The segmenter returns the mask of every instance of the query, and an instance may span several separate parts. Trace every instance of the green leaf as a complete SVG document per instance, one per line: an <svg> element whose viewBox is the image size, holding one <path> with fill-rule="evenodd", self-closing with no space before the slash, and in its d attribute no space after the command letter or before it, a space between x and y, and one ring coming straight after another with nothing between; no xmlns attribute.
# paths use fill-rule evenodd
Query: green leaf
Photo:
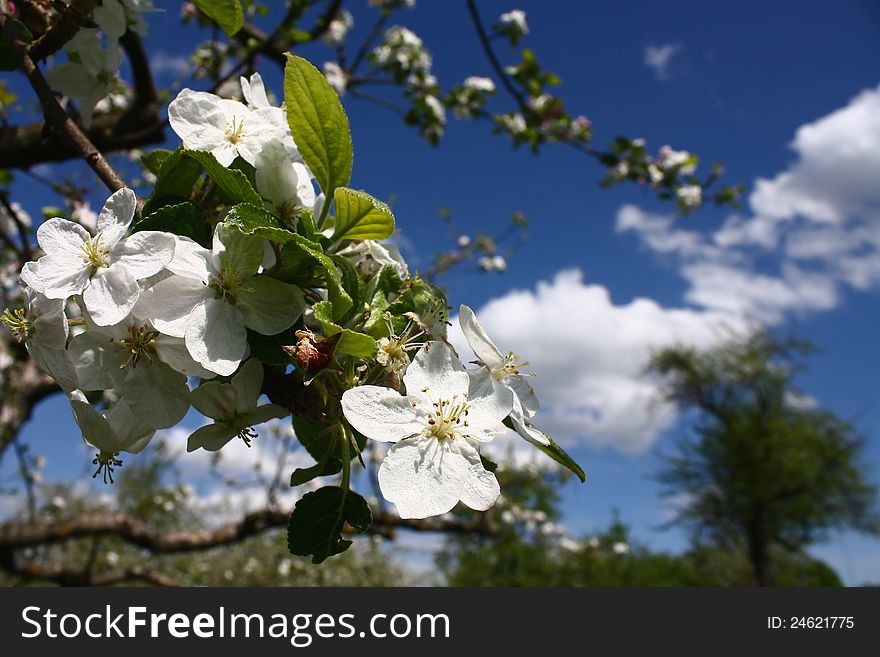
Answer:
<svg viewBox="0 0 880 657"><path fill-rule="evenodd" d="M311 241L295 233L291 233L289 241L282 250L282 257L285 263L290 259L297 257L308 256L315 262L324 276L329 298L333 308L333 321L337 320L345 315L352 306L353 302L351 297L345 290L342 280L342 275L330 257L325 254L320 244ZM283 272L279 277L283 277Z"/></svg>
<svg viewBox="0 0 880 657"><path fill-rule="evenodd" d="M242 8L239 0L194 0L194 4L205 14L217 23L217 24L227 35L231 36L235 34L242 28L244 18Z"/></svg>
<svg viewBox="0 0 880 657"><path fill-rule="evenodd" d="M258 358L261 362L278 366L285 366L293 364L293 359L282 348L282 347L296 344L297 339L295 334L297 329L295 326L273 336L266 336L249 329L247 333L251 356Z"/></svg>
<svg viewBox="0 0 880 657"><path fill-rule="evenodd" d="M132 227L132 232L137 232L145 230L154 230L167 232L191 238L206 248L210 248L212 233L210 226L205 220L203 211L191 202L185 202L175 205L165 206L146 216Z"/></svg>
<svg viewBox="0 0 880 657"><path fill-rule="evenodd" d="M352 170L353 150L348 119L337 94L320 71L303 58L288 54L285 69L284 93L288 121L293 138L302 156L314 175L329 205L334 189L348 184Z"/></svg>
<svg viewBox="0 0 880 657"><path fill-rule="evenodd" d="M224 219L224 224L228 227L234 227L244 234L262 237L281 244L296 238L296 234L286 228L282 222L272 214L261 207L248 203L241 203L231 208Z"/></svg>
<svg viewBox="0 0 880 657"><path fill-rule="evenodd" d="M160 174L162 166L172 153L172 151L165 149L155 149L141 156L141 161L146 169L157 176Z"/></svg>
<svg viewBox="0 0 880 657"><path fill-rule="evenodd" d="M167 205L171 205L189 200L194 186L203 172L199 163L185 156L183 149L178 149L167 157L163 163L152 193L143 210L144 217Z"/></svg>
<svg viewBox="0 0 880 657"><path fill-rule="evenodd" d="M529 422L524 420L524 423L527 427L540 433L549 441L549 445L533 445L538 449L547 455L552 459L572 472L583 482L586 478L583 469L575 462L573 458L569 455L551 438L542 432ZM515 431L513 424L509 417L504 420L504 425Z"/></svg>
<svg viewBox="0 0 880 657"><path fill-rule="evenodd" d="M342 531L347 522L356 532L363 532L367 530L372 521L371 511L365 499L357 493L334 486L327 486L306 494L297 503L290 517L288 528L288 548L292 554L303 556L312 556L312 562L316 564L323 562L327 558L345 551L351 545L351 541L342 538Z"/></svg>
<svg viewBox="0 0 880 657"><path fill-rule="evenodd" d="M341 239L360 240L379 240L387 238L393 234L395 223L393 214L388 206L365 192L352 190L344 187L336 188L334 195L335 219L335 229L333 235L333 240L337 241Z"/></svg>
<svg viewBox="0 0 880 657"><path fill-rule="evenodd" d="M369 359L375 357L378 347L377 341L371 336L348 329L344 329L331 320L332 305L327 301L320 301L313 306L314 315L321 325L326 338L341 332L343 333L336 346L336 351L358 357Z"/></svg>
<svg viewBox="0 0 880 657"><path fill-rule="evenodd" d="M346 293L350 296L352 303L350 310L342 316L336 319L337 323L344 325L350 325L350 320L356 323L360 323L364 308L364 300L365 284L351 260L343 256L334 255L329 256L341 274L341 284Z"/></svg>
<svg viewBox="0 0 880 657"><path fill-rule="evenodd" d="M342 462L334 457L328 454L318 463L313 466L306 468L299 468L295 469L291 476L290 487L298 486L308 482L318 477L334 475L340 472L342 468Z"/></svg>
<svg viewBox="0 0 880 657"><path fill-rule="evenodd" d="M207 175L226 196L231 203L248 203L262 208L262 198L253 188L244 172L222 166L210 152L202 151L184 150L185 156L199 163Z"/></svg>

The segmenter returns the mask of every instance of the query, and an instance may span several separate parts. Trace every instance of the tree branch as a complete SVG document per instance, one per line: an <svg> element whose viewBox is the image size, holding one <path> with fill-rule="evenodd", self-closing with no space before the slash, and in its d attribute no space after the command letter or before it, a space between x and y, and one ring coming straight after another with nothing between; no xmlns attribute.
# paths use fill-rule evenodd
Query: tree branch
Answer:
<svg viewBox="0 0 880 657"><path fill-rule="evenodd" d="M49 545L83 537L113 536L154 553L194 552L235 543L272 529L287 526L291 511L264 509L246 514L242 519L211 530L161 532L134 517L123 514L86 514L68 520L34 525L17 522L0 523L0 550ZM393 539L396 529L401 528L424 532L497 534L498 529L484 517L471 521L436 519L402 519L387 513L376 512L369 533Z"/></svg>
<svg viewBox="0 0 880 657"><path fill-rule="evenodd" d="M54 381L39 369L32 359L24 358L17 369L11 367L5 371L6 378L0 410L0 455L4 452L26 422L30 419L33 409L38 402L59 390Z"/></svg>
<svg viewBox="0 0 880 657"><path fill-rule="evenodd" d="M109 586L134 581L139 581L162 587L176 587L181 586L177 581L157 571L138 566L132 566L123 570L116 570L98 574L91 573L89 569L77 570L55 565L34 562L22 563L7 551L0 555L0 566L9 573L31 580L45 580L53 582L61 586L83 586L96 587Z"/></svg>

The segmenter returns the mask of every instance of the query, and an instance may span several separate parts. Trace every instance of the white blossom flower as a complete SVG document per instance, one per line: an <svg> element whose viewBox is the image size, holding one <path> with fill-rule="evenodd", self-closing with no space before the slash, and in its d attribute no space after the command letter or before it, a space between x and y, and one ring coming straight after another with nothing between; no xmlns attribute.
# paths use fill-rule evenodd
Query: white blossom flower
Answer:
<svg viewBox="0 0 880 657"><path fill-rule="evenodd" d="M352 14L347 10L341 9L333 18L330 22L325 33L322 37L322 41L328 45L335 46L343 43L350 29L353 27L354 21Z"/></svg>
<svg viewBox="0 0 880 657"><path fill-rule="evenodd" d="M628 554L630 551L630 547L627 543L623 542L615 542L612 547L612 550L615 554L620 555Z"/></svg>
<svg viewBox="0 0 880 657"><path fill-rule="evenodd" d="M99 450L93 462L98 467L93 476L103 473L104 481L113 481L112 474L115 468L123 464L117 457L120 452L138 453L144 449L156 431L144 423L132 413L125 401L117 401L104 414L100 413L89 404L82 392L75 390L69 396L71 406L77 423L87 444Z"/></svg>
<svg viewBox="0 0 880 657"><path fill-rule="evenodd" d="M240 84L243 97L247 103L247 107L253 111L255 115L275 128L277 137L285 147L292 160L296 162L304 163L291 134L288 126L286 110L283 106L277 107L271 104L260 73L254 72L249 80L243 77L240 78Z"/></svg>
<svg viewBox="0 0 880 657"><path fill-rule="evenodd" d="M523 35L528 34L529 30L526 18L526 14L523 10L515 9L500 15L499 20L500 24L509 30L514 32L518 35Z"/></svg>
<svg viewBox="0 0 880 657"><path fill-rule="evenodd" d="M92 16L97 26L111 38L120 38L128 28L142 36L147 35L147 23L142 14L146 12L152 12L161 11L154 7L153 0L103 0L101 4L94 8Z"/></svg>
<svg viewBox="0 0 880 657"><path fill-rule="evenodd" d="M688 208L692 208L699 207L702 202L702 188L698 185L686 185L680 187L675 191L680 204Z"/></svg>
<svg viewBox="0 0 880 657"><path fill-rule="evenodd" d="M542 447L550 444L546 436L528 423L527 419L532 418L537 412L539 405L536 395L521 373L520 368L528 364L520 361L520 357L510 352L505 356L488 336L469 307L463 304L460 308L458 320L461 330L478 360L480 368L470 371L475 389L485 394L503 395L505 390L511 397L512 408L510 419L517 433L529 442Z"/></svg>
<svg viewBox="0 0 880 657"><path fill-rule="evenodd" d="M494 92L496 88L493 80L489 78L476 76L472 76L464 79L463 86L466 88L481 92L488 93Z"/></svg>
<svg viewBox="0 0 880 657"><path fill-rule="evenodd" d="M81 29L65 46L66 51L77 56L78 60L58 65L49 70L46 77L51 88L78 101L84 125L89 128L95 105L112 91L117 81L117 75L121 62L121 54L116 41L111 41L106 49L101 48L101 41L98 32L93 29Z"/></svg>
<svg viewBox="0 0 880 657"><path fill-rule="evenodd" d="M457 238L457 243L459 247L464 248L468 247L472 241L471 237L467 235L462 235Z"/></svg>
<svg viewBox="0 0 880 657"><path fill-rule="evenodd" d="M67 319L64 310L64 301L60 299L49 299L30 287L22 287L26 307L14 311L6 310L0 318L0 322L9 327L19 340L24 341L29 354L39 366L54 379L63 390L70 392L78 387L78 379L71 357L66 349L66 343L69 331Z"/></svg>
<svg viewBox="0 0 880 657"><path fill-rule="evenodd" d="M88 329L71 340L70 353L76 367L80 390L97 390L118 389L133 413L153 428L160 429L173 426L183 418L189 408L189 389L186 384L187 375L210 379L214 374L204 369L190 357L183 339L160 334L148 320L140 316L140 309L137 304L131 314L121 323L107 327L96 326L87 320Z"/></svg>
<svg viewBox="0 0 880 657"><path fill-rule="evenodd" d="M285 417L288 413L287 409L273 403L258 405L263 379L263 369L259 360L252 358L245 362L228 384L212 381L204 383L191 393L191 404L204 415L215 421L198 429L189 436L186 451L191 452L201 447L208 451L217 451L235 437L239 437L249 446L252 439L258 435L252 428L269 420Z"/></svg>
<svg viewBox="0 0 880 657"><path fill-rule="evenodd" d="M256 186L260 194L269 201L280 218L287 223L291 223L297 209L301 208L314 209L316 197L310 171L302 162L292 161L286 148L280 141L275 140L267 143L258 156L256 162Z"/></svg>
<svg viewBox="0 0 880 657"><path fill-rule="evenodd" d="M303 312L304 300L300 288L257 273L264 258L264 240L244 235L234 230L227 230L219 223L214 232L212 251L186 238L179 238L174 258L166 267L174 275L160 281L144 292L141 311L161 333L174 337L184 338L188 353L207 370L225 376L232 374L247 354L247 327L264 335L274 335L290 327Z"/></svg>
<svg viewBox="0 0 880 657"><path fill-rule="evenodd" d="M475 510L484 510L493 505L500 493L496 477L484 468L477 446L505 430L501 422L511 411L511 400L497 395L480 396L469 393L470 378L452 350L441 342L429 342L416 354L404 377L407 394L402 396L390 388L367 385L349 389L343 394L341 403L345 417L357 431L374 440L393 443L379 469L379 485L384 497L396 505L402 518L422 518L447 513L460 501Z"/></svg>
<svg viewBox="0 0 880 657"><path fill-rule="evenodd" d="M118 323L128 315L140 295L139 281L157 273L172 260L175 249L175 239L173 235L159 231L141 231L127 238L123 238L132 221L138 199L132 190L124 188L112 194L101 210L97 222L97 234L93 237L80 225L62 218L53 218L43 223L37 230L37 240L46 255L24 267L21 276L26 283L51 299L65 299L70 296L80 294L92 320L99 325L105 326Z"/></svg>
<svg viewBox="0 0 880 657"><path fill-rule="evenodd" d="M228 167L238 155L254 166L257 156L268 141L284 138L279 126L271 121L271 113L260 114L241 103L204 92L198 92L185 88L168 106L169 123L174 131L182 140L184 148L211 152L220 164ZM257 91L252 95L257 98Z"/></svg>
<svg viewBox="0 0 880 657"><path fill-rule="evenodd" d="M348 83L348 77L344 69L338 63L331 61L327 61L322 65L323 73L331 87L333 87L339 96L343 95L346 91Z"/></svg>
<svg viewBox="0 0 880 657"><path fill-rule="evenodd" d="M383 242L372 240L365 240L354 242L339 252L339 255L351 258L360 271L368 276L375 274L385 265L389 265L393 267L400 278L405 279L409 277L408 267L399 250L395 245L389 242Z"/></svg>
<svg viewBox="0 0 880 657"><path fill-rule="evenodd" d="M692 175L696 169L696 164L693 162L686 164L692 157L688 151L677 151L666 145L661 147L658 154L657 165L665 170L680 167L679 171L684 175Z"/></svg>

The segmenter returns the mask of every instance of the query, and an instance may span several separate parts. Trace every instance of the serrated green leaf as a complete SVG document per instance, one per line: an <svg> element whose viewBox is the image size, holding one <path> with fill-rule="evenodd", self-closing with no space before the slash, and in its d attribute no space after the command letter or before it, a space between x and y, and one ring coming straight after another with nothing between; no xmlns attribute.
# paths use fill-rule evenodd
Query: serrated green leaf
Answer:
<svg viewBox="0 0 880 657"><path fill-rule="evenodd" d="M387 238L393 234L395 223L393 214L388 206L365 192L353 190L341 186L334 191L335 226L332 240L337 241L342 239L359 240L379 240Z"/></svg>
<svg viewBox="0 0 880 657"><path fill-rule="evenodd" d="M352 543L341 536L346 522L357 532L363 532L368 529L372 521L371 509L365 499L357 493L334 486L327 486L306 494L297 503L290 517L288 528L288 549L293 554L303 556L312 556L312 562L316 564L323 562L327 558L345 551Z"/></svg>
<svg viewBox="0 0 880 657"><path fill-rule="evenodd" d="M248 203L262 208L262 197L254 190L245 173L237 169L225 167L218 162L212 153L204 151L183 150L185 156L199 163L207 175L226 196L232 204Z"/></svg>
<svg viewBox="0 0 880 657"><path fill-rule="evenodd" d="M288 54L285 69L284 93L288 121L292 135L302 156L314 175L329 204L335 189L348 184L352 170L353 150L348 119L337 94L320 71L303 58Z"/></svg>
<svg viewBox="0 0 880 657"><path fill-rule="evenodd" d="M224 219L224 225L231 228L235 228L244 234L262 237L283 244L298 236L294 233L287 229L279 219L261 207L248 203L241 203L231 208Z"/></svg>
<svg viewBox="0 0 880 657"><path fill-rule="evenodd" d="M320 244L311 241L293 232L288 242L282 250L282 257L286 262L291 251L295 254L300 256L304 255L313 259L324 276L329 298L333 308L333 317L334 321L344 316L352 306L353 301L344 288L341 273L330 257L325 254Z"/></svg>
<svg viewBox="0 0 880 657"><path fill-rule="evenodd" d="M162 166L172 153L172 151L165 149L155 149L141 156L141 161L145 168L153 174L157 176L160 174Z"/></svg>
<svg viewBox="0 0 880 657"><path fill-rule="evenodd" d="M358 357L371 359L376 355L378 348L377 341L369 335L343 328L331 320L332 305L327 301L321 301L312 306L315 317L321 325L326 338L339 333L343 333L334 349L338 352Z"/></svg>
<svg viewBox="0 0 880 657"><path fill-rule="evenodd" d="M242 28L244 19L242 8L239 0L194 0L194 4L205 14L217 23L217 24L227 35L231 36L235 34Z"/></svg>
<svg viewBox="0 0 880 657"><path fill-rule="evenodd" d="M337 255L331 255L331 259L341 273L341 279L342 287L350 297L352 301L351 308L347 313L336 320L340 325L349 325L349 320L361 320L357 316L362 314L364 309L364 298L365 284L351 260L345 257Z"/></svg>
<svg viewBox="0 0 880 657"><path fill-rule="evenodd" d="M212 232L209 225L205 220L203 211L189 201L175 205L165 206L146 216L132 227L132 232L139 232L145 230L154 230L167 232L191 238L206 248L210 248Z"/></svg>
<svg viewBox="0 0 880 657"><path fill-rule="evenodd" d="M177 149L166 158L163 163L152 193L143 210L144 216L151 214L163 206L176 204L189 200L194 186L202 173L202 167L198 162L185 156L183 149Z"/></svg>

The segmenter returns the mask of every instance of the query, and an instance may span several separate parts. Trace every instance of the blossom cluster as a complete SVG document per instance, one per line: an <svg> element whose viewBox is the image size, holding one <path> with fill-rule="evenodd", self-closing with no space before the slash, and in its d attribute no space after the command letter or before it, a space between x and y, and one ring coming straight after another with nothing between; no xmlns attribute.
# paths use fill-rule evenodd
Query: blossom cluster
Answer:
<svg viewBox="0 0 880 657"><path fill-rule="evenodd" d="M193 408L206 419L187 439L187 450L217 451L237 438L249 446L258 436L256 427L270 420L290 417L298 439L316 460L315 467L293 472L291 485L342 472L341 487L325 487L304 496L291 516L290 550L321 560L348 547L335 539L310 540L309 504L340 503L340 517L361 531L370 523L368 502L349 489L352 461L369 444L391 443L377 473L382 494L406 518L446 514L458 501L478 511L492 507L499 495L498 483L480 448L509 429L568 468L580 470L558 446L532 424L539 407L519 356L501 351L487 335L468 306L459 308L458 322L476 357L467 370L447 339L447 301L440 290L412 272L391 241L395 220L388 206L365 193L346 188L348 173L333 169L351 147L344 110L324 77L306 61L291 57L287 89L306 83L308 92L273 106L259 73L239 80L242 102L186 88L169 104L169 123L183 144L177 151L155 151L143 157L156 179L150 198L140 201L132 189L122 188L109 196L91 228L61 216L48 217L35 231L42 256L23 265L20 277L20 306L6 310L1 319L66 394L84 441L95 449L95 475L111 483L122 453L140 453L157 431L177 425ZM308 104L315 96L330 99L321 109L329 129L316 140ZM335 161L318 151L332 141L337 149Z"/></svg>
<svg viewBox="0 0 880 657"><path fill-rule="evenodd" d="M47 80L53 89L77 101L84 125L88 128L97 105L106 99L105 106L97 108L103 110L125 107L128 98L117 75L122 61L119 40L127 30L144 36L147 31L147 24L143 13L157 11L152 0L106 0L95 7L92 17L96 28L82 28L63 47L70 61L55 66L47 72Z"/></svg>

